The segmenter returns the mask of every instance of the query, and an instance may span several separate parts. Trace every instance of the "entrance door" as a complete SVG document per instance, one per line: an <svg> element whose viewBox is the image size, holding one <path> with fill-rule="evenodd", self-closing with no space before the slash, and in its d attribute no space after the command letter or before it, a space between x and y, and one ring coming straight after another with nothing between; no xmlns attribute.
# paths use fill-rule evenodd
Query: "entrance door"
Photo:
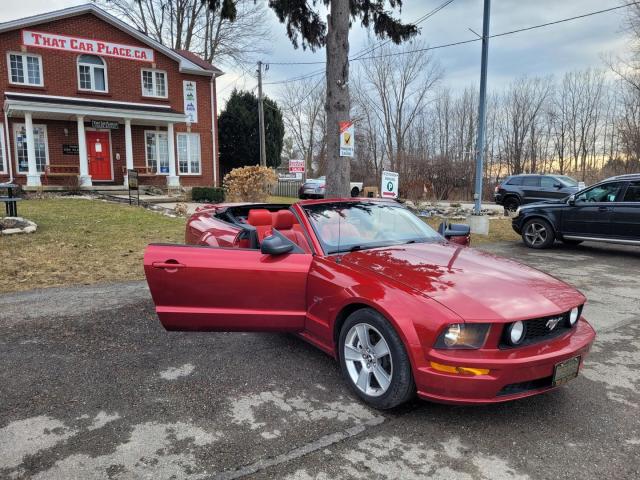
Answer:
<svg viewBox="0 0 640 480"><path fill-rule="evenodd" d="M89 173L94 181L109 181L113 180L111 164L109 132L87 131L86 136L89 165Z"/></svg>
<svg viewBox="0 0 640 480"><path fill-rule="evenodd" d="M182 245L150 244L144 253L144 269L160 321L167 330L216 331L302 331L306 316L306 284L312 258L311 254L295 253L276 255L262 254L260 250Z"/></svg>

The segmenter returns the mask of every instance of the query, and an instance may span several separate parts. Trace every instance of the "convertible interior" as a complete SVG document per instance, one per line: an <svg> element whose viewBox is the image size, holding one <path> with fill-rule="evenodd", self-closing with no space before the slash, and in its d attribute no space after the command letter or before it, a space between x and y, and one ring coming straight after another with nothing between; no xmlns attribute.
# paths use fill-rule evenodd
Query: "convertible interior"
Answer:
<svg viewBox="0 0 640 480"><path fill-rule="evenodd" d="M240 248L259 249L264 238L272 234L275 230L299 247L304 253L312 253L302 227L297 218L287 205L270 204L268 205L246 205L227 208L224 212L217 215L220 219L233 224L242 230L233 246Z"/></svg>

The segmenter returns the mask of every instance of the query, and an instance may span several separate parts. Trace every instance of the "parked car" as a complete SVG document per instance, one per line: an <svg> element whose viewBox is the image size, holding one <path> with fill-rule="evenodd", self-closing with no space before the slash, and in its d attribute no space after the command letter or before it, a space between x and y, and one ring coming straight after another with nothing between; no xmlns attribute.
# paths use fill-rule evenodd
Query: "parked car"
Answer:
<svg viewBox="0 0 640 480"><path fill-rule="evenodd" d="M521 205L536 202L565 198L579 190L579 183L574 179L565 175L552 175L523 174L509 176L495 187L494 197L495 203L504 206L505 210L510 211L514 211Z"/></svg>
<svg viewBox="0 0 640 480"><path fill-rule="evenodd" d="M317 179L307 179L299 189L299 199L325 198L325 189L326 177L322 176ZM351 197L358 197L363 189L363 182L350 182L350 193Z"/></svg>
<svg viewBox="0 0 640 480"><path fill-rule="evenodd" d="M549 247L557 240L570 244L578 244L586 240L636 245L640 245L640 173L613 177L571 195L566 199L526 205L519 208L512 222L513 229L522 236L523 241L528 247L541 249Z"/></svg>
<svg viewBox="0 0 640 480"><path fill-rule="evenodd" d="M586 297L572 287L538 270L447 241L402 205L383 199L307 200L292 205L226 204L204 207L189 219L186 232L187 245L151 244L144 254L144 269L159 319L167 330L292 332L338 360L347 385L365 402L380 409L395 407L415 395L439 402L470 404L502 402L550 391L577 376L596 334L581 314ZM252 361L260 369L260 352L238 352L238 361ZM444 233L449 236L469 236L469 227L449 226Z"/></svg>

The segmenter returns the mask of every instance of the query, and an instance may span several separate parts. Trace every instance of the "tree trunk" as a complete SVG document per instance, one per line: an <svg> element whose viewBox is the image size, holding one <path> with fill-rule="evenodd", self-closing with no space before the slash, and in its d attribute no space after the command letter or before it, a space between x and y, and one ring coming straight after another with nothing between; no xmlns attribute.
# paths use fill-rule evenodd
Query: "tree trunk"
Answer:
<svg viewBox="0 0 640 480"><path fill-rule="evenodd" d="M327 89L326 96L327 128L327 166L326 197L348 197L350 193L350 157L339 157L339 122L350 121L350 103L348 82L349 72L348 56L349 52L349 43L348 38L350 22L349 13L349 0L331 0L331 9L327 19L328 29L326 50L327 62L326 71Z"/></svg>

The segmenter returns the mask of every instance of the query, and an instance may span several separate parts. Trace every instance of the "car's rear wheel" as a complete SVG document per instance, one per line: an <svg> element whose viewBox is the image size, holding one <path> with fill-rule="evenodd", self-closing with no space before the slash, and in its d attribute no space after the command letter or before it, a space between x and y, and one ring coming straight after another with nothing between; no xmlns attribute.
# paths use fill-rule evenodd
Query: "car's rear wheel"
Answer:
<svg viewBox="0 0 640 480"><path fill-rule="evenodd" d="M518 198L514 196L510 196L506 198L505 197L503 204L503 206L506 212L515 212L520 205L520 202Z"/></svg>
<svg viewBox="0 0 640 480"><path fill-rule="evenodd" d="M416 392L409 359L403 343L396 331L384 317L373 309L366 308L357 311L350 315L342 326L339 338L339 352L341 368L344 377L354 392L369 405L381 409L393 408L409 400Z"/></svg>
<svg viewBox="0 0 640 480"><path fill-rule="evenodd" d="M537 218L526 221L522 230L522 238L526 246L536 249L542 249L547 248L553 244L555 238L555 234L550 223L543 219Z"/></svg>

